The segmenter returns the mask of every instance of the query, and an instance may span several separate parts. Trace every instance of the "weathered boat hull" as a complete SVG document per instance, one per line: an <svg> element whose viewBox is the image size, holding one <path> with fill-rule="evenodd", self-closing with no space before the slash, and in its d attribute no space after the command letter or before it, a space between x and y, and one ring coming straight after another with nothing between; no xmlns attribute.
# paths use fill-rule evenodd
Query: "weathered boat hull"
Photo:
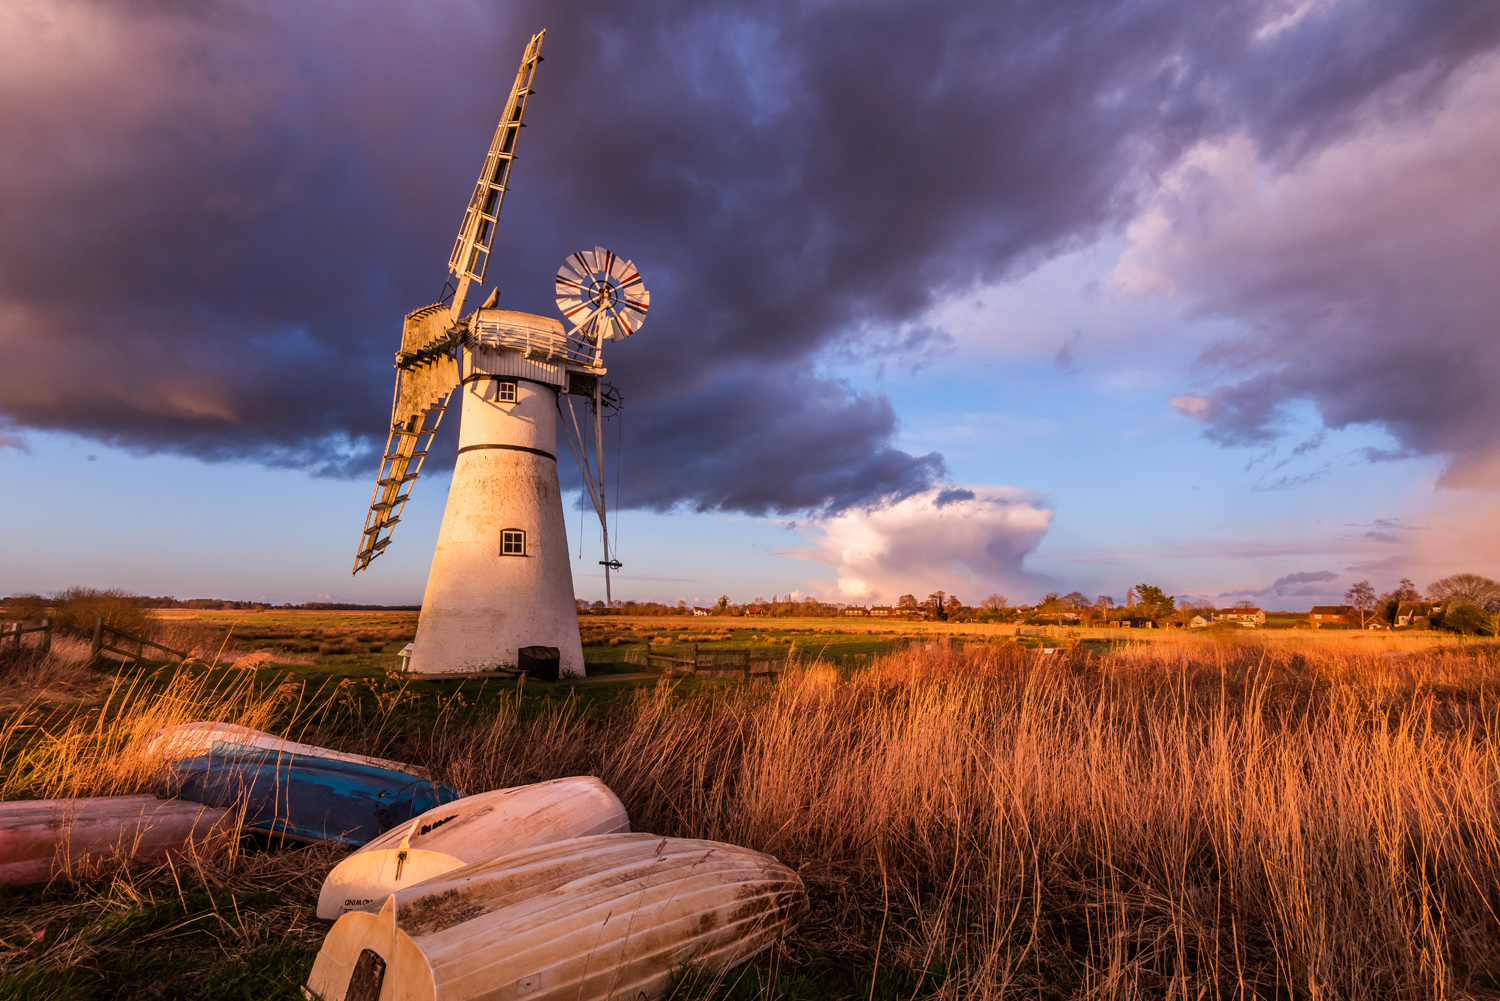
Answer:
<svg viewBox="0 0 1500 1001"><path fill-rule="evenodd" d="M160 755L164 760L175 761L209 754L219 745L242 745L280 753L342 761L411 774L426 779L432 777L426 768L386 759L335 751L324 747L291 741L273 734L234 724L209 721L198 721L171 726L155 732L143 740L142 749L148 755Z"/></svg>
<svg viewBox="0 0 1500 1001"><path fill-rule="evenodd" d="M0 884L20 885L47 881L59 872L72 871L105 861L159 862L192 850L213 850L233 829L235 818L232 810L211 808L198 803L142 795L131 796L0 802Z"/></svg>
<svg viewBox="0 0 1500 1001"><path fill-rule="evenodd" d="M795 927L807 910L806 894L799 876L772 857L731 845L642 834L616 834L569 840L465 867L389 896L379 911L351 911L336 921L315 961L305 994L325 1001L466 1001L479 998L536 1001L602 1001L607 998L654 999L665 993L675 972L688 963L718 973L757 954Z"/></svg>
<svg viewBox="0 0 1500 1001"><path fill-rule="evenodd" d="M211 753L173 762L170 768L181 798L217 807L245 807L245 826L299 840L330 840L358 846L432 808L462 797L458 791L406 773L343 760L293 754L243 746L217 744Z"/></svg>
<svg viewBox="0 0 1500 1001"><path fill-rule="evenodd" d="M430 811L374 839L335 867L323 883L316 914L329 921L352 909L367 909L393 892L473 863L572 838L629 831L629 818L618 797L598 778L583 776L493 791L460 799Z"/></svg>

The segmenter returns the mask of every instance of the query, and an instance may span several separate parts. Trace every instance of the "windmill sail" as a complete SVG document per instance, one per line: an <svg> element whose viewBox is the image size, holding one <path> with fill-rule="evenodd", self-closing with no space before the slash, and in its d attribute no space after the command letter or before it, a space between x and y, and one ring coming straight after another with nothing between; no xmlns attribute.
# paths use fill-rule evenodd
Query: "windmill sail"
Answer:
<svg viewBox="0 0 1500 1001"><path fill-rule="evenodd" d="M396 358L397 375L390 428L353 572L357 574L388 547L413 483L417 479L449 399L460 380L458 353L463 344L466 326L459 320L471 281L483 281L517 145L545 31L537 33L529 42L450 256L449 269L457 282L451 303L439 302L406 315L401 346Z"/></svg>
<svg viewBox="0 0 1500 1001"><path fill-rule="evenodd" d="M460 314L470 281L482 283L508 182L526 106L537 65L541 61L540 48L545 35L545 30L533 36L526 49L504 112L495 132L486 160L472 195L450 258L449 270L458 280L453 302L453 316Z"/></svg>
<svg viewBox="0 0 1500 1001"><path fill-rule="evenodd" d="M397 357L397 378L391 425L353 573L365 568L390 544L392 534L437 431L449 396L459 382L459 367L453 350L462 342L463 327L451 324L447 304L437 303L407 315L403 330L402 350Z"/></svg>

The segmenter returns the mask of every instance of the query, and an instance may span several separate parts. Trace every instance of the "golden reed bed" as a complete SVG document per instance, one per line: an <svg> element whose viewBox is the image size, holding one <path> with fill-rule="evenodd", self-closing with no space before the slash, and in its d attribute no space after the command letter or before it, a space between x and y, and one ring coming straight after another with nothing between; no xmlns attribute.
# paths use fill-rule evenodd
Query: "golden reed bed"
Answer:
<svg viewBox="0 0 1500 1001"><path fill-rule="evenodd" d="M5 796L133 792L149 779L149 764L130 759L129 738L171 721L209 716L286 730L355 750L415 760L470 792L587 771L601 776L625 802L636 830L729 841L775 854L801 871L814 898L813 914L782 970L819 954L874 968L928 971L921 993L945 997L1402 998L1488 996L1500 967L1500 719L1495 700L1500 654L1486 645L1399 652L1383 646L1232 638L1146 644L1105 656L1078 651L1044 657L1009 645L905 650L849 675L813 662L771 684L707 686L687 695L664 682L601 712L564 699L447 709L416 723L416 703L393 698L358 724L336 691L312 697L294 686L262 692L180 679L163 698L118 690L112 714L54 728L18 759L11 730Z"/></svg>

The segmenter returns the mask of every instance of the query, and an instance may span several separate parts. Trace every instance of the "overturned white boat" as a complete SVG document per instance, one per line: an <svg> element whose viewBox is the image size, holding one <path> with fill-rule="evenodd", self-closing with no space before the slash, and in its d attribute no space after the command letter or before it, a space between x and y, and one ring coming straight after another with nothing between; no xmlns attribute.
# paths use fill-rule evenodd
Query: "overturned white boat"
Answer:
<svg viewBox="0 0 1500 1001"><path fill-rule="evenodd" d="M584 775L493 791L460 799L427 812L373 840L336 866L325 879L319 898L317 916L331 921L348 911L377 905L392 893L467 865L538 846L583 836L629 832L629 818L618 797L599 779Z"/></svg>
<svg viewBox="0 0 1500 1001"><path fill-rule="evenodd" d="M145 755L158 755L168 763L212 753L217 748L238 746L255 748L280 754L318 757L376 768L404 772L426 779L432 778L427 768L381 758L335 751L324 747L291 741L273 734L234 724L211 721L199 721L175 725L154 732L143 741L141 749Z"/></svg>
<svg viewBox="0 0 1500 1001"><path fill-rule="evenodd" d="M572 839L461 868L389 896L380 910L347 912L331 929L314 964L305 994L321 1001L455 1001L484 998L523 998L530 1001L600 1001L607 998L650 999L664 995L675 972L689 964L717 974L755 955L794 928L807 910L806 892L797 874L768 855L721 843L638 834L621 834Z"/></svg>
<svg viewBox="0 0 1500 1001"><path fill-rule="evenodd" d="M0 802L0 884L21 884L45 882L63 871L77 875L102 862L158 862L192 852L208 850L220 845L236 825L236 812L178 800L162 800L148 795Z"/></svg>

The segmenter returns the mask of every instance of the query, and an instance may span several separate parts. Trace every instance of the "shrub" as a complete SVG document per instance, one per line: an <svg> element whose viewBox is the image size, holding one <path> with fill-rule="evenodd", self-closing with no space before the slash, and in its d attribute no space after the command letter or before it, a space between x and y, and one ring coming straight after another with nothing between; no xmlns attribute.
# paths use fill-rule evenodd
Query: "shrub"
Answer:
<svg viewBox="0 0 1500 1001"><path fill-rule="evenodd" d="M28 620L39 619L47 615L48 605L45 599L35 594L21 594L6 598L0 606L0 612L5 617L11 619Z"/></svg>
<svg viewBox="0 0 1500 1001"><path fill-rule="evenodd" d="M1480 608L1470 602L1462 602L1445 614L1443 620L1443 627L1464 634L1476 634L1484 630L1488 624L1486 616Z"/></svg>
<svg viewBox="0 0 1500 1001"><path fill-rule="evenodd" d="M52 602L56 626L61 630L79 635L91 635L98 619L102 618L107 626L135 634L143 634L149 623L142 598L117 588L104 589L74 586L53 595Z"/></svg>

